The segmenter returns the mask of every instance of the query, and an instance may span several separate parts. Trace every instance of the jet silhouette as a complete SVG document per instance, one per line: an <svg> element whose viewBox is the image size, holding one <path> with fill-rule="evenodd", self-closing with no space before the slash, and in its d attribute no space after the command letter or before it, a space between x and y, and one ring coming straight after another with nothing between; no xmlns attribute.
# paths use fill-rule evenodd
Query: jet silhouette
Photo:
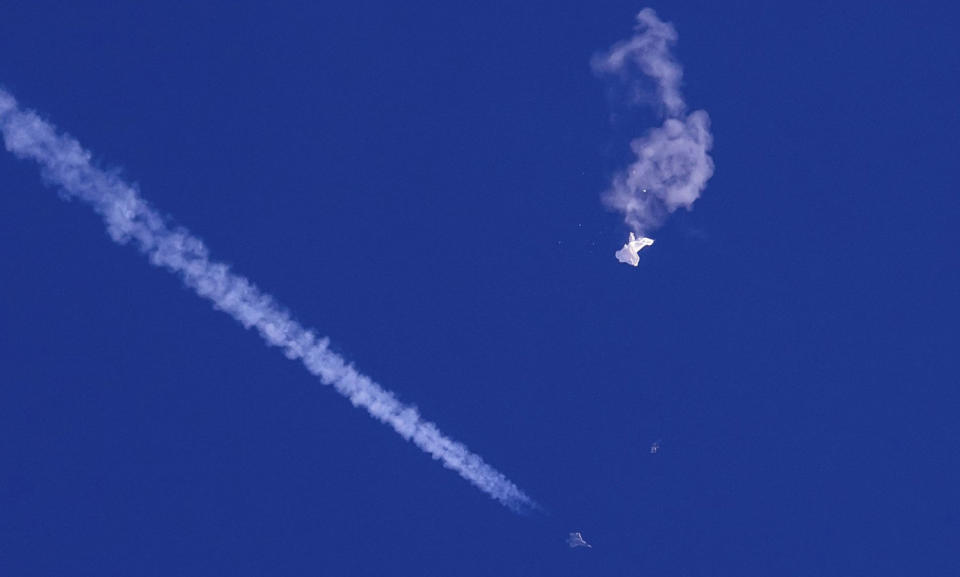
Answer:
<svg viewBox="0 0 960 577"><path fill-rule="evenodd" d="M592 548L592 546L583 539L580 532L570 532L568 538L568 545L572 548L583 547Z"/></svg>

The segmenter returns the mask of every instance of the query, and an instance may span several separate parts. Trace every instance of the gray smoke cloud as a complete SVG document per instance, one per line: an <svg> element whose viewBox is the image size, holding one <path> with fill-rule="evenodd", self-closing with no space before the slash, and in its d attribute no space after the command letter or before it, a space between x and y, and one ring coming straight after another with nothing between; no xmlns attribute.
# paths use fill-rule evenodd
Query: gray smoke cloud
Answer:
<svg viewBox="0 0 960 577"><path fill-rule="evenodd" d="M81 199L102 216L109 234L116 243L135 245L155 265L177 274L185 285L248 328L254 328L268 345L280 348L289 359L300 361L308 371L367 412L493 498L514 511L523 512L536 508L535 503L511 481L461 444L444 435L433 423L424 420L415 408L402 403L394 395L358 371L330 349L328 340L303 327L270 297L245 278L232 272L227 265L212 260L204 243L186 230L171 223L141 198L137 190L115 174L93 167L90 153L71 137L58 133L54 127L31 111L21 110L12 95L0 89L0 124L6 149L18 157L37 161L45 180L61 189L67 197Z"/></svg>
<svg viewBox="0 0 960 577"><path fill-rule="evenodd" d="M660 20L652 9L647 8L638 13L634 35L630 39L616 43L607 52L593 56L591 64L594 72L602 76L614 76L629 86L634 104L653 101L664 118L663 125L630 142L636 159L626 168L613 176L610 187L603 195L604 204L622 213L627 224L640 236L660 225L666 216L680 207L690 209L713 174L714 164L708 153L712 146L709 116L703 109L686 114L686 104L680 91L683 70L670 51L677 40L677 34L673 26ZM655 86L655 95L648 94L651 80Z"/></svg>

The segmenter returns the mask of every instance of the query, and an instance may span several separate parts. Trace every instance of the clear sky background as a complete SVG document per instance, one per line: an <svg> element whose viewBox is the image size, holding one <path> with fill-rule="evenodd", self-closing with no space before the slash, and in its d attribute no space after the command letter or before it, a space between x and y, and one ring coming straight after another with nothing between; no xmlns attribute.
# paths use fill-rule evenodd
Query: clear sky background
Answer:
<svg viewBox="0 0 960 577"><path fill-rule="evenodd" d="M7 2L0 16L0 83L141 187L144 197L206 241L215 255L277 297L299 320L331 338L335 349L505 474L545 507L542 513L519 517L446 470L190 292L130 248L112 244L94 212L44 186L34 165L0 154L0 575L84 575L717 575L952 575L960 573L958 333L960 50L950 3L649 3L677 27L686 101L712 116L716 173L692 212L673 215L635 269L613 259L628 230L598 199L613 172L629 160L628 141L660 122L650 111L627 109L589 69L590 56L629 36L641 2L393 2L175 3ZM595 548L569 550L563 538L578 529Z"/></svg>

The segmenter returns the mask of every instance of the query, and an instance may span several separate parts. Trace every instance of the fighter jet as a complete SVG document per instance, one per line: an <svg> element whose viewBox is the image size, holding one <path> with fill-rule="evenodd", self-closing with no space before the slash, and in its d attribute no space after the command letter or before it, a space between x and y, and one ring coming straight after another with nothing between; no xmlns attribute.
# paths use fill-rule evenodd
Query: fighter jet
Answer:
<svg viewBox="0 0 960 577"><path fill-rule="evenodd" d="M568 538L568 545L572 548L583 547L592 548L592 546L585 541L582 537L580 532L570 532Z"/></svg>
<svg viewBox="0 0 960 577"><path fill-rule="evenodd" d="M645 247L653 244L655 240L645 237L637 238L633 232L630 232L628 241L615 255L618 261L634 266L638 266L639 260L638 252Z"/></svg>

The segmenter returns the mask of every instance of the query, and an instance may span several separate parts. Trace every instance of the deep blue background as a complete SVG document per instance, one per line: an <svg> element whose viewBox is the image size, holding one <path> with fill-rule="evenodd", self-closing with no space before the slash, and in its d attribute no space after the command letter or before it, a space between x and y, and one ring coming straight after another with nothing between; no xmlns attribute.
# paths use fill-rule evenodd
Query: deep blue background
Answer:
<svg viewBox="0 0 960 577"><path fill-rule="evenodd" d="M958 442L958 155L960 50L950 3L681 3L652 5L679 31L687 101L714 120L716 174L693 212L674 215L633 270L614 261L627 229L598 200L610 174L628 159L627 142L657 122L648 112L626 110L589 71L590 55L629 35L639 2L380 2L256 4L37 2L5 2L0 17L0 83L141 186L145 197L207 241L217 256L270 292L353 362L488 460L546 507L547 514L516 517L362 413L129 248L115 246L87 206L60 201L31 164L0 155L0 575L38 575L957 575L960 528ZM568 550L563 537L581 529L593 550Z"/></svg>

